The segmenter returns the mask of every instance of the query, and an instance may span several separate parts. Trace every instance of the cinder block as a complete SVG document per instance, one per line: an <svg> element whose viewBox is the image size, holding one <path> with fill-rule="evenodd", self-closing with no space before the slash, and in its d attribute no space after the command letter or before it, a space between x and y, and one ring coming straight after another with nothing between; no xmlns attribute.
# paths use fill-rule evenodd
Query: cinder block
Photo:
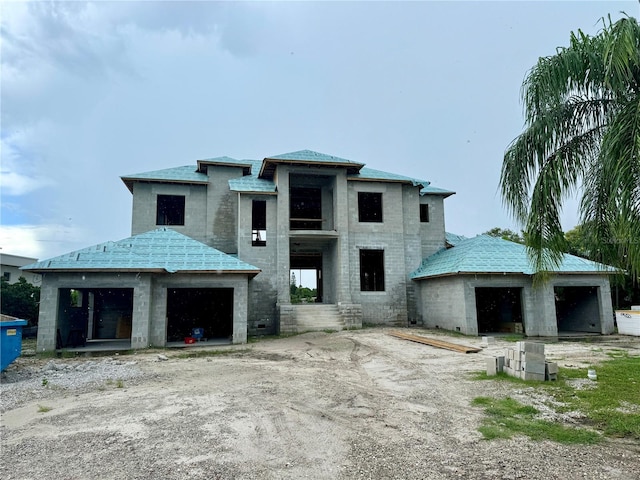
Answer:
<svg viewBox="0 0 640 480"><path fill-rule="evenodd" d="M545 372L545 362L530 361L528 362L522 362L522 370L527 373L533 373L540 374L544 376Z"/></svg>
<svg viewBox="0 0 640 480"><path fill-rule="evenodd" d="M490 358L486 359L487 375L490 376L495 376L497 373L497 361L495 357Z"/></svg>
<svg viewBox="0 0 640 480"><path fill-rule="evenodd" d="M510 367L511 366L510 364L511 360L507 357L505 357L505 361L504 365L505 369L506 367Z"/></svg>
<svg viewBox="0 0 640 480"><path fill-rule="evenodd" d="M532 342L518 342L522 344L522 346L521 351L529 353L535 353L539 354L544 355L544 343Z"/></svg>
<svg viewBox="0 0 640 480"><path fill-rule="evenodd" d="M497 370L498 372L502 372L504 370L505 362L505 356L498 356L496 357L497 361Z"/></svg>
<svg viewBox="0 0 640 480"><path fill-rule="evenodd" d="M525 362L545 362L545 355L532 352L524 352L522 355L522 361Z"/></svg>
<svg viewBox="0 0 640 480"><path fill-rule="evenodd" d="M542 374L530 372L522 372L522 374L521 378L525 380L545 381L545 377L544 373Z"/></svg>
<svg viewBox="0 0 640 480"><path fill-rule="evenodd" d="M512 363L512 368L517 371L523 370L522 369L522 362L518 360L514 360Z"/></svg>
<svg viewBox="0 0 640 480"><path fill-rule="evenodd" d="M482 339L482 344L484 345L495 344L496 342L496 341L495 337L483 336Z"/></svg>
<svg viewBox="0 0 640 480"><path fill-rule="evenodd" d="M549 375L545 375L545 380L548 381L557 381L557 374L547 374Z"/></svg>
<svg viewBox="0 0 640 480"><path fill-rule="evenodd" d="M559 370L558 365L557 363L553 362L546 362L546 372L549 374L557 374Z"/></svg>

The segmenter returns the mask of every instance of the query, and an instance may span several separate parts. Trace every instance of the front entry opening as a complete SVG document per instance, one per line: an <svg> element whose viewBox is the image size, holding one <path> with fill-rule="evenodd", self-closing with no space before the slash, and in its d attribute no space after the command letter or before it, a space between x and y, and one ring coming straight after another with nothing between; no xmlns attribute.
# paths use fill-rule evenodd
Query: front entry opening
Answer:
<svg viewBox="0 0 640 480"><path fill-rule="evenodd" d="M478 333L516 333L520 334L524 333L522 306L521 298L522 288L475 288L476 304L478 328Z"/></svg>
<svg viewBox="0 0 640 480"><path fill-rule="evenodd" d="M601 333L601 327L598 297L598 287L554 287L556 310L557 326L558 332L578 332Z"/></svg>
<svg viewBox="0 0 640 480"><path fill-rule="evenodd" d="M174 288L167 290L167 342L183 341L188 337L192 337L194 328L204 328L202 339L216 339L225 338L232 339L233 329L233 304L234 288Z"/></svg>
<svg viewBox="0 0 640 480"><path fill-rule="evenodd" d="M311 252L309 253L301 253L291 254L290 259L290 297L292 303L322 303L322 285L323 281L322 276L322 253Z"/></svg>
<svg viewBox="0 0 640 480"><path fill-rule="evenodd" d="M82 289L64 288L59 290L59 300L57 330L57 348L72 348L85 346L87 341L122 340L130 340L132 328L133 288L112 288Z"/></svg>

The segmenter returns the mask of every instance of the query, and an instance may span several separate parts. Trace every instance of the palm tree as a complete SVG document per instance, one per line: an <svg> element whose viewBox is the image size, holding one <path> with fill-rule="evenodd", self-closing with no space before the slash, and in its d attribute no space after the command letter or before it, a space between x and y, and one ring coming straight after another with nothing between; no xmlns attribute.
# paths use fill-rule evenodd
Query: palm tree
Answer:
<svg viewBox="0 0 640 480"><path fill-rule="evenodd" d="M581 190L580 214L590 252L596 260L626 269L637 278L640 274L640 26L635 18L626 16L614 23L610 17L602 20L603 28L596 36L589 36L580 31L571 34L569 47L558 48L555 55L541 58L524 79L522 91L526 122L524 131L508 146L503 162L500 184L504 203L517 220L523 224L529 253L537 270L542 273L557 266L567 246L562 230L559 217L563 202L569 195Z"/></svg>

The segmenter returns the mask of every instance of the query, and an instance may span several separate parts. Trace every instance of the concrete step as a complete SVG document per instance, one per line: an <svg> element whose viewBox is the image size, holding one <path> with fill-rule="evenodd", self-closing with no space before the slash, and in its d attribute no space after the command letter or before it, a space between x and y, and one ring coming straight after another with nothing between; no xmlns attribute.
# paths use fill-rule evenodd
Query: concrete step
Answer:
<svg viewBox="0 0 640 480"><path fill-rule="evenodd" d="M334 330L341 330L345 327L344 323L341 319L337 306L330 304L303 304L295 306L296 320L298 326L298 330L302 331Z"/></svg>

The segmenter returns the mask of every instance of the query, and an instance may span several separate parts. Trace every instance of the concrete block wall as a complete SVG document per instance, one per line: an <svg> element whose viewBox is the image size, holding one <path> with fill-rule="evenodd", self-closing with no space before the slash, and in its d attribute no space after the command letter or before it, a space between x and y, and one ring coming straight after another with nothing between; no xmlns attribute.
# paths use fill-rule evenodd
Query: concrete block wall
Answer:
<svg viewBox="0 0 640 480"><path fill-rule="evenodd" d="M237 236L238 193L230 191L228 181L233 178L242 177L242 167L215 166L208 168L209 183L207 187L206 208L206 230L207 244L226 253L234 254L238 253Z"/></svg>
<svg viewBox="0 0 640 480"><path fill-rule="evenodd" d="M407 297L407 274L403 212L403 190L401 184L391 184L379 182L348 182L348 206L349 254L351 299L354 303L362 305L363 323L372 324L406 325L408 316ZM385 291L375 292L361 291L360 278L360 253L362 249L384 250ZM358 211L358 192L382 192L383 222L359 222Z"/></svg>
<svg viewBox="0 0 640 480"><path fill-rule="evenodd" d="M350 329L355 329L362 328L363 322L362 323L363 318L362 305L358 304L354 304L338 303L338 310L341 318L345 325L345 328Z"/></svg>
<svg viewBox="0 0 640 480"><path fill-rule="evenodd" d="M419 198L419 204L429 204L429 222L419 222L419 211L417 219L420 226L421 248L422 258L425 258L437 252L445 246L445 228L444 199L442 195L424 195Z"/></svg>
<svg viewBox="0 0 640 480"><path fill-rule="evenodd" d="M234 294L233 317L233 343L247 343L247 303L248 288L246 275L224 274L160 274L154 275L152 297L154 301L152 305L150 329L153 334L153 346L166 346L167 312L167 289L176 288L233 288Z"/></svg>
<svg viewBox="0 0 640 480"><path fill-rule="evenodd" d="M136 336L135 347L132 339L132 348L143 348L148 346L149 330L149 317L147 299L151 280L148 274L124 273L81 273L52 273L44 274L41 289L41 298L37 346L38 351L54 351L56 347L56 338L58 326L59 289L133 288L134 294L134 303L132 315L132 336ZM142 299L135 299L138 294L147 296Z"/></svg>
<svg viewBox="0 0 640 480"><path fill-rule="evenodd" d="M185 197L185 222L184 226L172 225L168 227L201 242L206 243L208 239L206 230L207 220L207 187L203 185L183 185L158 183L154 184L135 182L133 189L132 228L132 236L162 227L156 224L157 216L157 195L179 195Z"/></svg>
<svg viewBox="0 0 640 480"><path fill-rule="evenodd" d="M277 330L278 315L276 306L277 292L277 262L278 242L283 240L278 238L277 231L277 196L271 195L239 194L238 207L238 254L239 258L261 269L261 273L249 281L248 290L248 335L267 334L275 334ZM252 246L252 203L254 199L266 201L266 246Z"/></svg>
<svg viewBox="0 0 640 480"><path fill-rule="evenodd" d="M277 307L279 319L279 334L297 333L297 321L295 313L295 308L293 304L287 303L278 303Z"/></svg>
<svg viewBox="0 0 640 480"><path fill-rule="evenodd" d="M420 281L421 314L424 326L428 328L440 328L452 331L458 331L467 335L477 335L477 325L469 327L467 317L467 305L465 301L465 280L457 276L450 276Z"/></svg>
<svg viewBox="0 0 640 480"><path fill-rule="evenodd" d="M403 214L404 248L405 264L407 281L405 283L406 287L407 319L410 323L422 323L418 311L419 285L409 279L409 275L420 265L423 258L422 245L422 228L420 220L420 203L421 199L419 195L420 187L416 187L408 185L402 185L403 204L402 209Z"/></svg>

